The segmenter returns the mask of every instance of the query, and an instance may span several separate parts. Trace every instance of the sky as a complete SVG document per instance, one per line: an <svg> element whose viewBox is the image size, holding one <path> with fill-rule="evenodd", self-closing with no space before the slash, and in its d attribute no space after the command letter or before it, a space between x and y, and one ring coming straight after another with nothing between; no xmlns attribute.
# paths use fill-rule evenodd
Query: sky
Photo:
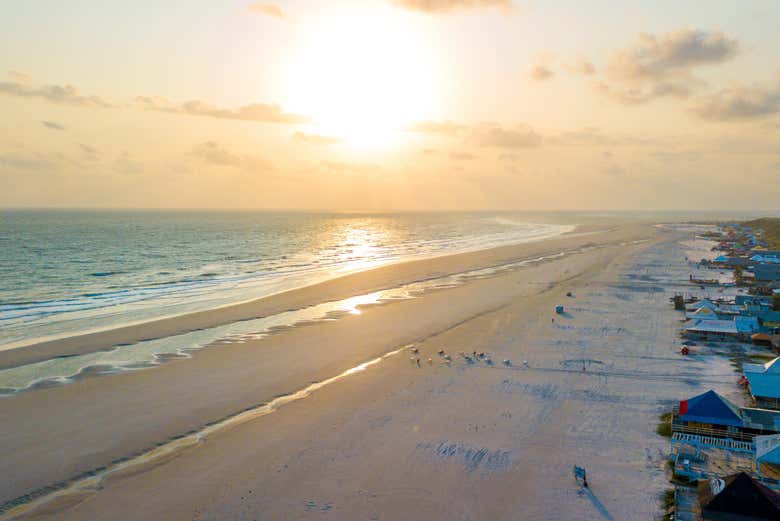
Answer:
<svg viewBox="0 0 780 521"><path fill-rule="evenodd" d="M0 207L293 209L353 211L430 210L780 210L780 3L775 0L642 1L620 0L280 0L276 1L138 0L134 2L5 0L0 5Z"/></svg>

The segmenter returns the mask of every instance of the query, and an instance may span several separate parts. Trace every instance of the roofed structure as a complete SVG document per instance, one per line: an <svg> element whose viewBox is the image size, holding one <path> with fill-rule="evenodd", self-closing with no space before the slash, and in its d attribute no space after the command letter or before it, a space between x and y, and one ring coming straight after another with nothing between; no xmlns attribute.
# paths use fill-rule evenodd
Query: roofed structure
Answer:
<svg viewBox="0 0 780 521"><path fill-rule="evenodd" d="M780 495L757 481L746 473L742 472L722 479L700 481L697 488L697 493L701 507L703 519L716 520L780 520Z"/></svg>
<svg viewBox="0 0 780 521"><path fill-rule="evenodd" d="M743 425L739 407L738 407L712 390L709 391L679 403L679 416L682 421L717 425L736 426L738 427Z"/></svg>

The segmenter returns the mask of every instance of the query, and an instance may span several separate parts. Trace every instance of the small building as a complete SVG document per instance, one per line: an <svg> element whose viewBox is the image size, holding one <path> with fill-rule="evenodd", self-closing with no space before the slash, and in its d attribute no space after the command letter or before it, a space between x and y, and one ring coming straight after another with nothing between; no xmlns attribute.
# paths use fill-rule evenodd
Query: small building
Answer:
<svg viewBox="0 0 780 521"><path fill-rule="evenodd" d="M674 442L675 434L690 437L723 439L746 443L752 443L755 436L776 434L780 433L780 411L765 409L739 407L715 392L711 390L702 394L680 402L678 407L673 411L671 422Z"/></svg>
<svg viewBox="0 0 780 521"><path fill-rule="evenodd" d="M773 263L771 264L765 263L753 265L753 272L757 281L766 282L776 282L780 281L780 263Z"/></svg>
<svg viewBox="0 0 780 521"><path fill-rule="evenodd" d="M720 320L724 319L716 310L708 307L702 307L694 311L686 312L686 318L691 320L695 320L699 319L704 320Z"/></svg>
<svg viewBox="0 0 780 521"><path fill-rule="evenodd" d="M700 340L733 341L741 340L742 336L738 330L736 321L732 320L708 319L697 318L691 321L683 330L683 335L688 338Z"/></svg>
<svg viewBox="0 0 780 521"><path fill-rule="evenodd" d="M776 487L780 484L780 435L768 435L764 436L757 436L754 438L755 450L755 465L757 474L762 482L767 483L771 486Z"/></svg>
<svg viewBox="0 0 780 521"><path fill-rule="evenodd" d="M743 364L743 374L748 384L748 388L755 405L760 408L775 409L780 409L780 357L772 360L764 364L751 364L747 363Z"/></svg>
<svg viewBox="0 0 780 521"><path fill-rule="evenodd" d="M683 336L691 339L717 341L749 341L751 336L762 329L757 318L752 316L734 316L733 320L723 319L695 318L683 330Z"/></svg>
<svg viewBox="0 0 780 521"><path fill-rule="evenodd" d="M718 307L715 303L708 299L704 298L687 306L685 311L691 312L695 312L701 309L708 309L713 311L717 311Z"/></svg>
<svg viewBox="0 0 780 521"><path fill-rule="evenodd" d="M701 511L702 520L731 520L735 521L770 520L780 520L780 495L744 472L740 472L726 477L722 479L700 480L697 486L697 494Z"/></svg>

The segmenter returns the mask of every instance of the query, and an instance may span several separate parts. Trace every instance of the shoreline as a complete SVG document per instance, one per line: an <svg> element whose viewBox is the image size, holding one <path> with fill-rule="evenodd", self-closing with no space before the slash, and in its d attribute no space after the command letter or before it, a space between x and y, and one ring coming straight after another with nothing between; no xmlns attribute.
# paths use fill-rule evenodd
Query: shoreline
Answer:
<svg viewBox="0 0 780 521"><path fill-rule="evenodd" d="M309 278L297 281L293 280L279 289L272 289L269 293L217 304L207 308L176 312L109 325L90 327L77 331L57 333L8 342L0 345L0 354L4 351L30 347L101 333L109 333L118 329L140 326L165 320L181 318L192 314L213 311L249 303L328 282L343 277L372 270L410 262L420 261L469 253L476 253L498 248L517 246L576 234L577 228L583 226L576 224L555 224L560 230L554 233L517 239L516 242L502 242L487 246L478 246L457 248L444 252L392 257L383 260L368 262L364 267L344 266L336 270L324 270L311 274Z"/></svg>
<svg viewBox="0 0 780 521"><path fill-rule="evenodd" d="M15 479L0 487L3 503L91 472L175 438L196 432L203 427L306 387L309 383L323 381L408 343L425 342L474 319L504 308L519 298L532 307L541 295L560 290L561 284L586 272L593 263L602 263L620 253L641 249L647 245L621 246L624 241L647 238L648 228L631 228L609 232L601 241L608 246L475 280L462 286L434 291L419 298L366 307L362 315L285 330L265 338L227 347L218 345L202 350L192 358L175 360L152 369L79 380L67 386L31 390L3 399L5 428L0 430L0 440L9 451L1 473L17 469ZM496 264L496 252L469 261L483 267ZM571 239L581 245L597 243L592 237ZM528 246L535 250L550 247L549 241ZM28 411L49 411L44 415L32 419ZM512 261L510 252L503 251L497 256ZM396 275L400 279L409 275L409 268ZM439 260L435 267L453 267Z"/></svg>
<svg viewBox="0 0 780 521"><path fill-rule="evenodd" d="M321 302L345 299L352 294L376 292L407 284L478 268L486 268L523 260L536 254L551 253L536 246L565 241L586 236L596 237L614 230L615 224L599 225L578 225L572 230L550 237L493 248L439 255L391 263L351 273L246 301L211 308L206 310L175 315L112 328L19 345L13 343L0 348L0 370L36 363L55 358L69 357L220 326L234 322L261 318L288 311L298 310ZM492 262L491 266L485 265L485 256Z"/></svg>

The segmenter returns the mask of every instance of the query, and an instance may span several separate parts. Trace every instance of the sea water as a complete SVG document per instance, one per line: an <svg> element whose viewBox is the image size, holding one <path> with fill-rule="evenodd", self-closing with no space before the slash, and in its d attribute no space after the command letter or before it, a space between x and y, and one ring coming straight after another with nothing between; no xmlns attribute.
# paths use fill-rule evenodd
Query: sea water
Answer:
<svg viewBox="0 0 780 521"><path fill-rule="evenodd" d="M357 271L404 260L500 246L553 236L572 229L563 219L533 214L449 213L347 214L282 212L26 211L0 211L0 349L183 314L250 300Z"/></svg>

